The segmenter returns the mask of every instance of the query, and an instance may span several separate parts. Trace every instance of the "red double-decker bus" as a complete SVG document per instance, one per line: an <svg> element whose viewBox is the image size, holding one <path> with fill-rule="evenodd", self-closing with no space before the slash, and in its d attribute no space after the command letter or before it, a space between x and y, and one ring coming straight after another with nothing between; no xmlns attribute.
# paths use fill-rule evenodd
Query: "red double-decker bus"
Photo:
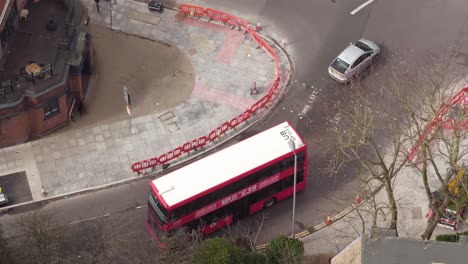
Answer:
<svg viewBox="0 0 468 264"><path fill-rule="evenodd" d="M283 123L197 161L157 179L150 183L147 223L147 227L152 236L159 242L161 235L181 227L189 231L195 229L206 235L226 226L244 216L255 213L293 195L294 154L297 158L296 191L304 189L306 185L307 159L307 147L302 139L288 122Z"/></svg>

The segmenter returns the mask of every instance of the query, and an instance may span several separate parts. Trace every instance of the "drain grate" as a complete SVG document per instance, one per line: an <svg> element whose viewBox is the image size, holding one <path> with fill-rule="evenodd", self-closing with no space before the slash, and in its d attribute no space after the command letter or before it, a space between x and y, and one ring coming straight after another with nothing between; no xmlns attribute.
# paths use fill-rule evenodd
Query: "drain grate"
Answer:
<svg viewBox="0 0 468 264"><path fill-rule="evenodd" d="M158 117L160 121L161 121L168 132L174 132L180 130L180 128L178 124L173 120L175 117L175 115L170 111L164 113Z"/></svg>
<svg viewBox="0 0 468 264"><path fill-rule="evenodd" d="M170 111L164 113L157 118L161 119L159 120L164 123L165 122L175 117L175 115Z"/></svg>

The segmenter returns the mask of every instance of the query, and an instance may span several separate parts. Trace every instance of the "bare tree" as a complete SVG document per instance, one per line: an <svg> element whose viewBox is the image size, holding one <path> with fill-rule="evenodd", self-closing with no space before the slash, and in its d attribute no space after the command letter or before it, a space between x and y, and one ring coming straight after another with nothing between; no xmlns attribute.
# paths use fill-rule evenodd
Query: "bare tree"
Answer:
<svg viewBox="0 0 468 264"><path fill-rule="evenodd" d="M67 229L56 225L55 215L52 211L44 210L37 210L23 218L18 224L22 231L21 237L12 240L15 244L11 246L14 248L14 258L16 262L21 263L66 263L66 261L61 254L60 251L63 241L67 238Z"/></svg>
<svg viewBox="0 0 468 264"><path fill-rule="evenodd" d="M455 63L456 52L447 48L437 56L429 52L424 56L425 60L417 60L409 54L399 57L385 58L388 63L363 82L353 82L346 95L347 103L335 104L334 116L329 118L329 125L326 130L328 136L324 143L325 154L329 161L326 170L331 176L345 170L350 170L359 175L364 187L371 186L374 190L379 184L384 189L388 204L374 204L368 213L374 217L372 225L376 225L379 214L385 219L385 211L390 213L389 228L397 231L398 209L393 182L397 174L407 163L407 158L415 148L419 151L421 159L418 167L430 205L437 211L435 217L431 219L423 235L425 239L429 238L449 202L453 202L457 199L447 188L450 180L461 167L459 162L466 153L466 148L461 147L466 136L462 123L467 116L464 110L454 121L454 128L447 133L439 128L443 121L440 115L440 109L455 92L454 87L461 88L460 79L461 74ZM436 207L432 192L437 189L442 192L442 203ZM435 187L430 185L432 173L441 183ZM434 132L428 133L428 124L434 126ZM448 163L450 170L441 169ZM359 217L362 209L357 211Z"/></svg>
<svg viewBox="0 0 468 264"><path fill-rule="evenodd" d="M113 263L139 263L143 264L158 263L189 263L194 245L200 241L196 238L191 240L184 229L180 229L170 234L162 235L161 238L164 245L162 246L153 240L143 224L140 222L135 226L135 218L142 219L135 216L143 216L146 211L142 210L131 214L127 214L123 212L88 221L78 223L74 225L73 234L73 239L70 240L68 253L71 263L94 263L98 264Z"/></svg>
<svg viewBox="0 0 468 264"><path fill-rule="evenodd" d="M399 124L396 120L390 102L386 101L384 97L375 97L372 93L364 91L364 87L359 87L361 92L348 95L350 103L337 105L336 109L339 114L339 121L331 123L327 130L328 138L324 141L326 150L325 155L330 160L326 169L329 174L334 175L344 170L352 170L358 174L364 186L373 186L382 185L387 195L389 209L390 213L389 228L397 230L398 211L392 183L392 179L404 165L404 159L400 158L404 152L405 141L401 137Z"/></svg>
<svg viewBox="0 0 468 264"><path fill-rule="evenodd" d="M231 241L231 242L240 247L252 251L256 251L256 246L258 238L262 230L265 218L265 214L262 214L260 219L256 218L255 223L251 219L247 219L243 221L237 221L237 224L229 225L223 230L227 235Z"/></svg>
<svg viewBox="0 0 468 264"><path fill-rule="evenodd" d="M142 221L135 224L135 219L144 219L145 210L125 211L92 219L77 222L70 224L58 224L54 211L41 209L23 217L19 224L19 232L17 236L8 238L8 248L11 252L11 263L59 263L63 264L72 263L94 263L98 264L113 263L139 263L143 264L158 263L190 263L193 249L201 237L198 233L190 240L187 233L180 229L164 239L164 248L159 247L147 231Z"/></svg>
<svg viewBox="0 0 468 264"><path fill-rule="evenodd" d="M117 216L106 216L91 220L77 223L70 226L70 238L66 244L66 254L71 262L76 263L90 263L95 264L116 263L116 260L121 260L129 256L136 257L128 251L133 243L132 234L136 228L131 226L130 223Z"/></svg>
<svg viewBox="0 0 468 264"><path fill-rule="evenodd" d="M3 228L1 224L0 225L0 263L10 263L10 248L8 247L8 243L6 239L4 238L3 233Z"/></svg>
<svg viewBox="0 0 468 264"><path fill-rule="evenodd" d="M450 202L457 202L457 194L448 190L448 186L451 180L463 167L461 161L467 153L468 149L463 147L463 143L466 138L467 129L463 126L467 116L465 110L459 108L453 99L466 82L460 80L464 76L456 62L457 50L448 47L437 55L428 51L421 64L432 66L422 71L413 71L412 78L404 78L406 86L395 86L391 89L394 100L404 111L400 121L404 126L404 138L413 142L410 155L413 160L412 153L418 153L418 159L412 164L420 173L429 205L434 214L429 221L421 238L429 240L433 232L445 210ZM432 193L437 190L440 194L441 202L436 202ZM413 90L413 94L410 98L403 89L408 89L409 86ZM438 179L438 184L431 186L431 177ZM407 68L408 72L412 70Z"/></svg>

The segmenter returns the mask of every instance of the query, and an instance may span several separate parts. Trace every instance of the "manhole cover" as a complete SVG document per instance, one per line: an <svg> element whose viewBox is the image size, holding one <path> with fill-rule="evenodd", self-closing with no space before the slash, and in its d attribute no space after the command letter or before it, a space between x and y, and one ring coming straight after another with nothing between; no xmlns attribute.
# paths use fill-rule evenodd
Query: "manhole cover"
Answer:
<svg viewBox="0 0 468 264"><path fill-rule="evenodd" d="M196 55L198 52L196 48L192 48L188 50L188 53L192 56Z"/></svg>
<svg viewBox="0 0 468 264"><path fill-rule="evenodd" d="M169 120L170 119L175 117L173 113L170 111L168 112L167 112L159 116L159 118L161 121L161 122L165 123L164 122Z"/></svg>

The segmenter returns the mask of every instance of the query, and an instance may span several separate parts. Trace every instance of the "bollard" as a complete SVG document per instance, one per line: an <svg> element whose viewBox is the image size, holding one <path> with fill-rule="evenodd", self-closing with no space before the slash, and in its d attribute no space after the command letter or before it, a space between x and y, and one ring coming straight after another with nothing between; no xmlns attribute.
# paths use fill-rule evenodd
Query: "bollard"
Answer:
<svg viewBox="0 0 468 264"><path fill-rule="evenodd" d="M45 190L43 186L41 186L41 195L42 197L46 197L48 194Z"/></svg>
<svg viewBox="0 0 468 264"><path fill-rule="evenodd" d="M332 220L330 216L327 216L327 219L325 221L326 225L331 225L332 224Z"/></svg>
<svg viewBox="0 0 468 264"><path fill-rule="evenodd" d="M262 27L261 28L260 20L257 21L256 29L257 33L259 31L261 31Z"/></svg>
<svg viewBox="0 0 468 264"><path fill-rule="evenodd" d="M358 195L360 194L357 194L354 202L356 203L354 204L360 204L361 200L360 196Z"/></svg>

